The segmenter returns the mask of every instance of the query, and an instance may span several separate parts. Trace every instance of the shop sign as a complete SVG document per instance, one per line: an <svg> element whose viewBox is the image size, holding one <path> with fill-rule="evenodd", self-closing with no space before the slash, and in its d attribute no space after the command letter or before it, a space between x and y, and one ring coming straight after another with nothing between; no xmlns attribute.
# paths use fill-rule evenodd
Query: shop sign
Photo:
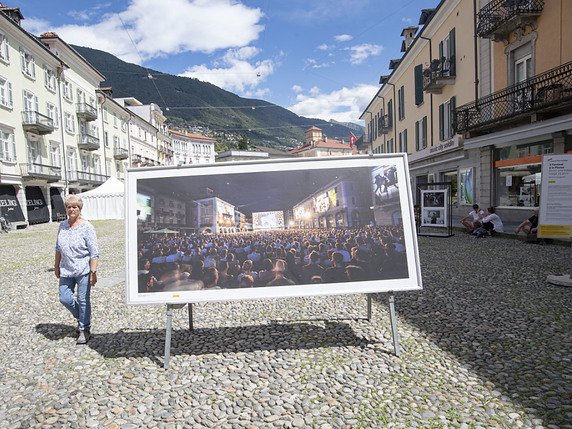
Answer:
<svg viewBox="0 0 572 429"><path fill-rule="evenodd" d="M543 155L541 181L541 195L538 237L572 237L572 154L561 154L559 155Z"/></svg>
<svg viewBox="0 0 572 429"><path fill-rule="evenodd" d="M413 162L427 157L434 156L451 151L458 148L462 146L462 137L459 135L455 135L454 137L435 146L428 147L420 151L414 153L408 156L409 162Z"/></svg>

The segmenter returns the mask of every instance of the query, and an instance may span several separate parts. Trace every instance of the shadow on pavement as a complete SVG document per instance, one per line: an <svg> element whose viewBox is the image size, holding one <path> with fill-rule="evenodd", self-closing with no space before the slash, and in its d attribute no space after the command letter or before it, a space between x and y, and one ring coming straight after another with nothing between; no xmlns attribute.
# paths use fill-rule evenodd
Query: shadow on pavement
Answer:
<svg viewBox="0 0 572 429"><path fill-rule="evenodd" d="M373 341L356 336L350 326L344 323L325 321L322 326L306 323L275 323L261 325L234 327L196 328L192 331L185 329L172 330L171 355L195 355L293 349L297 350L332 347L365 347ZM93 334L88 346L106 358L131 357L147 357L158 363L157 358L164 356L165 336L165 329L139 331L119 331L115 333L97 333ZM51 340L57 340L76 335L74 327L58 324L40 324L36 326L36 331Z"/></svg>

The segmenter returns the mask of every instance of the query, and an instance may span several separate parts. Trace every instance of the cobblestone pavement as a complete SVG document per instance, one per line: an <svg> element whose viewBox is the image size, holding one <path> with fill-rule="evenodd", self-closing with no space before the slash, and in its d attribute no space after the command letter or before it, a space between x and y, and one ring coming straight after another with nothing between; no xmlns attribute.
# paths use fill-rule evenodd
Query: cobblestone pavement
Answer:
<svg viewBox="0 0 572 429"><path fill-rule="evenodd" d="M189 333L186 309L175 312L171 369L163 370L165 306L125 306L123 281L104 281L120 278L124 265L123 223L118 221L94 222L99 235L102 259L98 272L101 284L93 290L93 338L87 346L75 346L73 320L57 299L57 283L52 270L56 224L38 225L23 231L0 236L0 428L71 427L137 428L141 427L252 428L572 428L572 290L545 284L546 274L564 274L570 265L570 248L558 245L533 245L506 238L479 239L460 233L450 238L419 237L425 290L395 294L403 355L393 356L386 295L374 295L373 322L366 322L366 300L364 295L201 304L195 305L195 332Z"/></svg>

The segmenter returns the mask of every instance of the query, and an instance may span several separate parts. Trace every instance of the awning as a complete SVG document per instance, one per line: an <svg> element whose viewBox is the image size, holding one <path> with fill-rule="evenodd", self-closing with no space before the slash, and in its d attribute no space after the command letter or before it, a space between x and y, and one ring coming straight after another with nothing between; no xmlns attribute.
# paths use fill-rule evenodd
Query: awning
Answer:
<svg viewBox="0 0 572 429"><path fill-rule="evenodd" d="M13 185L0 185L0 212L1 216L5 218L11 222L24 222L25 218L19 203L16 196L16 191Z"/></svg>
<svg viewBox="0 0 572 429"><path fill-rule="evenodd" d="M28 222L30 225L34 224L50 222L48 221L50 220L48 207L45 200L42 190L37 186L29 186L25 188L27 208L28 214Z"/></svg>
<svg viewBox="0 0 572 429"><path fill-rule="evenodd" d="M51 205L52 211L52 220L57 221L63 217L65 220L66 216L66 210L64 204L64 202L59 189L57 188L51 187L50 190Z"/></svg>

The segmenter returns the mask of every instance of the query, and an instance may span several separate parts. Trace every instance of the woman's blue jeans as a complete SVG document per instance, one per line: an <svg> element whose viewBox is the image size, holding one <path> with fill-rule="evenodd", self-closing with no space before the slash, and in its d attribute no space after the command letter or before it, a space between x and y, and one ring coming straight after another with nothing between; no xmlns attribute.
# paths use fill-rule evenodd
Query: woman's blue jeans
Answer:
<svg viewBox="0 0 572 429"><path fill-rule="evenodd" d="M74 277L60 277L59 284L59 298L61 303L70 311L73 316L79 323L79 330L90 329L91 313L90 290L90 275L88 272L86 275ZM77 301L74 297L74 291L77 284Z"/></svg>

